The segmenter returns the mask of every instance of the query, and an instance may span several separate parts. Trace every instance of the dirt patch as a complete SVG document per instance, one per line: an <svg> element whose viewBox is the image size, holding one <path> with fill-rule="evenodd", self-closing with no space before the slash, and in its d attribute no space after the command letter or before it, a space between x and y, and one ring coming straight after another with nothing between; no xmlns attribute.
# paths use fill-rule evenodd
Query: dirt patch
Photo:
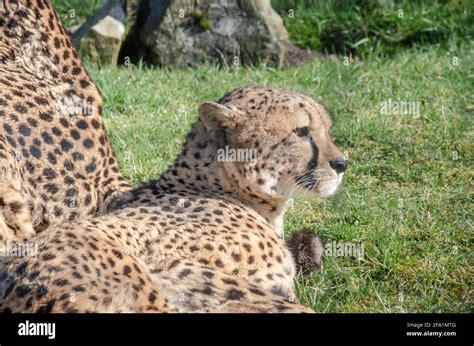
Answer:
<svg viewBox="0 0 474 346"><path fill-rule="evenodd" d="M315 59L322 60L330 58L332 56L325 54L319 52L307 49L303 49L295 45L288 41L288 50L285 57L283 65L285 67L297 66L306 64L310 62Z"/></svg>

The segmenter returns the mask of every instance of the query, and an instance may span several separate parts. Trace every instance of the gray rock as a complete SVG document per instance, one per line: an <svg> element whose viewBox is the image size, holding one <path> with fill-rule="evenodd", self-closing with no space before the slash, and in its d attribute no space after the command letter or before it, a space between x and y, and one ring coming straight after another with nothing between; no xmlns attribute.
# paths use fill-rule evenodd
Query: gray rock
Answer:
<svg viewBox="0 0 474 346"><path fill-rule="evenodd" d="M288 35L281 18L271 7L269 0L248 0L244 1L228 0L170 0L164 1L142 0L139 7L135 24L123 45L120 55L120 62L128 61L136 62L141 58L147 63L169 67L193 67L205 63L213 63L223 66L253 65L263 63L274 66L279 66L283 63L287 47Z"/></svg>
<svg viewBox="0 0 474 346"><path fill-rule="evenodd" d="M80 41L80 51L89 58L90 61L94 64L101 64L99 65L110 64L115 65L117 62L125 31L124 24L113 17L109 15L104 18L91 29Z"/></svg>
<svg viewBox="0 0 474 346"><path fill-rule="evenodd" d="M117 62L120 49L124 36L127 17L125 10L126 4L126 0L106 0L100 9L91 16L83 23L72 29L71 37L75 46L79 48L83 56L87 56L90 61L95 64L116 64Z"/></svg>

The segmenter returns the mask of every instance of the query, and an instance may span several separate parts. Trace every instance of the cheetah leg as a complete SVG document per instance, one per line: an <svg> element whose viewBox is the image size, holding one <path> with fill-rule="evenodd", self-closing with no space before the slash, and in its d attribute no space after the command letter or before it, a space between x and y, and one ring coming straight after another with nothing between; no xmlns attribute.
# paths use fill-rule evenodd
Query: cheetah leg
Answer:
<svg viewBox="0 0 474 346"><path fill-rule="evenodd" d="M16 160L13 152L7 150L8 146L3 136L0 135L0 244L4 244L11 241L19 241L28 239L35 235L35 232L32 225L32 220L28 203L25 197L18 191L21 191L21 174L18 168Z"/></svg>

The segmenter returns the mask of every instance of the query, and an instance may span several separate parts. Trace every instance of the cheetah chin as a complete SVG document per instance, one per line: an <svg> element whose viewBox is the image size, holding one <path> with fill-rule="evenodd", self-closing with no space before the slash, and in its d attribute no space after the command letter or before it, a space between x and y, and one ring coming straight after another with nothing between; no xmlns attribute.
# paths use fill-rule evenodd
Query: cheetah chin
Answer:
<svg viewBox="0 0 474 346"><path fill-rule="evenodd" d="M319 196L324 197L328 197L334 195L341 184L343 179L344 173L338 173L336 179L331 180L326 183L322 184L320 188L319 189Z"/></svg>

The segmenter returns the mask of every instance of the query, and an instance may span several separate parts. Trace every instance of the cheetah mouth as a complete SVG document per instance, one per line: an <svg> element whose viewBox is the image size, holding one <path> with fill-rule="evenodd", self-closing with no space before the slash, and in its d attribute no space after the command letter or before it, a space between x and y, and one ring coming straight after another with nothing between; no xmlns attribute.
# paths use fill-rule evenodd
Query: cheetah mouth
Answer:
<svg viewBox="0 0 474 346"><path fill-rule="evenodd" d="M335 174L329 170L325 169L317 170L308 171L302 174L295 177L295 181L298 188L294 190L303 190L301 194L308 195L317 195L323 197L327 197L333 195L341 184L343 179L344 173Z"/></svg>
<svg viewBox="0 0 474 346"><path fill-rule="evenodd" d="M341 185L344 173L338 173L336 179L332 178L322 184L321 185L319 189L319 195L322 197L328 197L336 193L336 192L340 185Z"/></svg>

